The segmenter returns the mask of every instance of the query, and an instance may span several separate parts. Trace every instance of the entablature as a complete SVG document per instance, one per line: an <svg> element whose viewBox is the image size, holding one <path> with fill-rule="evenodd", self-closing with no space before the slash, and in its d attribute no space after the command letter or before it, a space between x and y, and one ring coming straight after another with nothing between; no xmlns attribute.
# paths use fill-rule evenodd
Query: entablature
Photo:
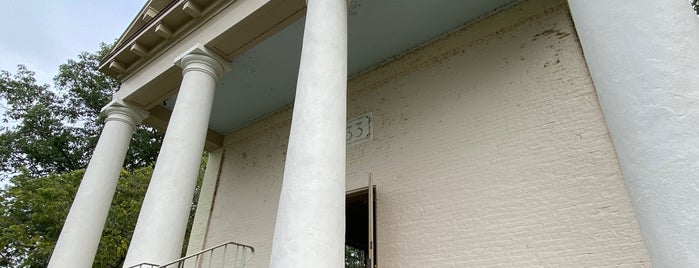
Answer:
<svg viewBox="0 0 699 268"><path fill-rule="evenodd" d="M159 12L147 5L135 20L146 20L146 16L153 16L139 30L128 29L110 53L100 62L100 71L124 81L140 71L151 62L162 56L166 51L174 49L188 39L204 45L224 58L230 60L301 17L305 14L305 0L177 0L171 2ZM161 70L156 76L161 76L169 70ZM164 59L172 63L173 59Z"/></svg>

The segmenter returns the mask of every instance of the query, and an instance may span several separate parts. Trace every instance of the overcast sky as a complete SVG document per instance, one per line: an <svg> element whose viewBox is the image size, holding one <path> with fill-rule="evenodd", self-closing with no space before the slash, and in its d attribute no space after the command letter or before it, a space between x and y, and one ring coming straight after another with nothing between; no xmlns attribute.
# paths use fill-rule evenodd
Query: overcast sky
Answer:
<svg viewBox="0 0 699 268"><path fill-rule="evenodd" d="M15 73L17 64L23 64L36 73L36 77L39 82L52 84L52 78L56 75L59 65L63 63L68 59L75 58L82 51L97 51L100 42L110 43L118 38L147 0L0 0L3 10L0 22L0 69Z"/></svg>
<svg viewBox="0 0 699 268"><path fill-rule="evenodd" d="M39 83L53 85L52 79L57 74L59 65L77 56L80 52L85 51L93 52L97 50L100 42L110 43L117 39L144 5L147 0L0 0L3 11L0 19L0 70L7 70L15 74L17 64L23 64L36 73L36 78ZM0 187L4 187L7 182L0 180ZM4 113L1 102L0 113Z"/></svg>

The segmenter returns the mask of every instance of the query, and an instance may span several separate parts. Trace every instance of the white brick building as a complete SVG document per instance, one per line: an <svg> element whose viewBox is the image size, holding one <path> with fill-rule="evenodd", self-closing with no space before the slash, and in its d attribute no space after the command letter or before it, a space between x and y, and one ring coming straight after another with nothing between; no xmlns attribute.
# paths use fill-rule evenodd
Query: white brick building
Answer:
<svg viewBox="0 0 699 268"><path fill-rule="evenodd" d="M49 266L53 267L90 267L103 227L98 219L105 217L133 126L140 122L168 130L124 266L146 262L163 264L179 257L201 150L210 152L188 250L190 254L231 240L255 247L256 253L247 267L343 267L344 244L366 251L373 239L376 267L651 267L699 267L699 105L699 67L699 22L684 1L499 0L488 1L252 0L150 0L103 63L102 71L117 77L124 83L105 110L108 120ZM369 218L368 175L373 177L375 214ZM376 232L370 240L369 225Z"/></svg>

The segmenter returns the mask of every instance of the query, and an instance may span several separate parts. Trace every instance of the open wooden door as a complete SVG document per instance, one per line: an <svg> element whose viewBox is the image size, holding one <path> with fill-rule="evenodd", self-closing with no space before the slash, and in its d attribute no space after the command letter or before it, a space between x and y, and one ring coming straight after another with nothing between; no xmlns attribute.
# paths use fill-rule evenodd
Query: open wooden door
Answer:
<svg viewBox="0 0 699 268"><path fill-rule="evenodd" d="M375 243L374 228L375 222L374 215L374 201L375 189L373 184L373 180L372 173L369 173L368 184L368 236L368 267L373 268L375 267Z"/></svg>
<svg viewBox="0 0 699 268"><path fill-rule="evenodd" d="M376 267L375 220L375 206L376 194L371 173L369 175L367 187L352 190L347 193L345 211L346 218L345 241L345 268L371 268Z"/></svg>

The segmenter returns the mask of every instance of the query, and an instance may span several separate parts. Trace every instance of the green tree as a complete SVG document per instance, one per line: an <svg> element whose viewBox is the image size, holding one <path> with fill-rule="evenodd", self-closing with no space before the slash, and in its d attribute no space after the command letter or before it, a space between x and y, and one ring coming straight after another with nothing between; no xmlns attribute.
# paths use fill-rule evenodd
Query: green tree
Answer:
<svg viewBox="0 0 699 268"><path fill-rule="evenodd" d="M109 51L109 46L102 45L99 51L92 53L84 52L60 66L58 75L54 79L54 87L37 83L32 72L22 65L18 66L16 73L0 71L0 98L5 106L4 123L0 130L0 178L10 183L0 191L0 267L46 267L79 184L103 126L104 117L99 114L101 108L109 102L113 93L119 88L119 82L97 71L99 59ZM163 134L151 128L140 126L135 132L124 164L126 168L121 174L95 261L95 267L121 267L152 171L152 165L157 157Z"/></svg>
<svg viewBox="0 0 699 268"><path fill-rule="evenodd" d="M96 267L122 267L138 216L145 193L153 171L152 167L148 166L129 171L122 171L114 198L107 218L93 266Z"/></svg>
<svg viewBox="0 0 699 268"><path fill-rule="evenodd" d="M3 231L0 235L0 267L46 267L61 230L64 221L84 173L84 169L61 174L52 174L42 177L35 177L26 172L11 178L9 186L0 193L0 227ZM122 171L112 205L107 220L95 262L95 267L121 267L142 201L152 171L152 167L145 167L130 171Z"/></svg>
<svg viewBox="0 0 699 268"><path fill-rule="evenodd" d="M59 67L59 73L54 79L55 89L37 83L32 72L20 64L15 75L3 70L0 74L0 97L7 103L4 120L7 125L0 130L0 170L4 175L4 179L25 169L28 174L35 176L45 176L51 173L60 173L85 168L93 151L104 123L104 118L99 112L110 100L111 96L119 87L119 81L98 72L99 59L109 51L109 46L102 45L100 50L95 53L82 52L76 60L69 60ZM156 159L163 135L156 130L145 126L139 126L135 132L125 162L126 169L132 170L152 164Z"/></svg>
<svg viewBox="0 0 699 268"><path fill-rule="evenodd" d="M698 16L699 14L699 0L690 0L690 3L693 9Z"/></svg>
<svg viewBox="0 0 699 268"><path fill-rule="evenodd" d="M68 124L72 121L66 115L64 107L59 95L50 90L49 85L39 85L34 78L34 73L20 65L16 74L13 75L6 71L0 72L0 95L7 104L3 121L9 125L2 128L0 136L0 167L4 173L19 173L21 169L27 169L22 172L34 175L45 175L51 172L65 172L78 169L84 166L82 155L86 154L84 143L78 136L77 129Z"/></svg>
<svg viewBox="0 0 699 268"><path fill-rule="evenodd" d="M86 155L82 155L83 159L88 159L96 143L104 123L104 118L99 111L111 100L111 96L118 90L120 84L117 80L98 71L99 62L110 50L111 46L101 44L100 50L95 53L82 52L76 60L71 59L59 67L59 73L54 79L55 85L60 92L64 92L63 103L67 109L66 114L72 121L80 123L79 131L82 137L87 137L85 147L89 149ZM142 125L134 132L129 150L126 156L125 165L127 169L133 169L150 165L155 162L163 137L162 133L152 128Z"/></svg>
<svg viewBox="0 0 699 268"><path fill-rule="evenodd" d="M78 184L82 176L82 170L61 175L51 175L41 178L35 178L25 172L10 179L12 184L1 192L0 211L0 226L3 230L0 234L0 243L3 247L0 253L0 267L45 267L48 258L56 242L65 213L70 206L70 201L74 195Z"/></svg>
<svg viewBox="0 0 699 268"><path fill-rule="evenodd" d="M0 194L0 235L0 267L46 267L59 236L64 222L85 171L85 169L61 174L52 174L42 177L34 177L25 172L10 179L10 183ZM122 267L145 193L153 170L150 165L130 171L122 170L115 195L107 218L93 266L98 267L112 268ZM192 224L200 187L196 188L182 252L184 255ZM197 185L201 184L207 158L203 156Z"/></svg>

